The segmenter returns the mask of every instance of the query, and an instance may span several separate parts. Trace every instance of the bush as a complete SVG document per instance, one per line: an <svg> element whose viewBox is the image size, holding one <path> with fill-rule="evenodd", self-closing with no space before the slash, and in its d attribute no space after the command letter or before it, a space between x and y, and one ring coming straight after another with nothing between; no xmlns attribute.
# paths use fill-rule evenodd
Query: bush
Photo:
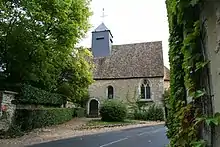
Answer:
<svg viewBox="0 0 220 147"><path fill-rule="evenodd" d="M147 111L139 110L141 111L135 111L134 114L134 119L139 120L149 120L148 114Z"/></svg>
<svg viewBox="0 0 220 147"><path fill-rule="evenodd" d="M65 103L66 100L60 95L58 94L48 92L34 87L29 85L23 85L21 89L20 95L18 99L17 98L18 103L25 104L35 104L49 106L60 106Z"/></svg>
<svg viewBox="0 0 220 147"><path fill-rule="evenodd" d="M72 119L73 115L73 109L69 108L42 108L40 109L20 109L16 110L15 114L15 118L14 123L20 126L21 131L25 131L43 127L48 126L59 124L63 123Z"/></svg>
<svg viewBox="0 0 220 147"><path fill-rule="evenodd" d="M154 104L150 106L147 112L148 112L148 114L149 120L156 121L158 120L163 121L164 119L164 112L162 107L157 106Z"/></svg>
<svg viewBox="0 0 220 147"><path fill-rule="evenodd" d="M138 120L144 120L155 121L159 121L157 120L163 121L164 119L164 115L163 108L155 105L155 104L151 105L147 110L137 111L134 113L134 118Z"/></svg>
<svg viewBox="0 0 220 147"><path fill-rule="evenodd" d="M83 108L74 108L74 117L80 117L78 118L82 117L85 117L85 109Z"/></svg>
<svg viewBox="0 0 220 147"><path fill-rule="evenodd" d="M124 121L124 118L125 120L127 114L127 110L126 105L121 102L114 100L107 100L109 101L105 101L102 106L100 110L100 114L102 118L102 121Z"/></svg>

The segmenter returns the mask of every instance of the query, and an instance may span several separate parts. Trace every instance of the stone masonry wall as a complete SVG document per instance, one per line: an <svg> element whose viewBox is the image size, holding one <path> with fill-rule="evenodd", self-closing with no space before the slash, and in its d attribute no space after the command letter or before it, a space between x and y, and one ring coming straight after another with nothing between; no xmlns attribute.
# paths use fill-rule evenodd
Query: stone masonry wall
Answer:
<svg viewBox="0 0 220 147"><path fill-rule="evenodd" d="M144 80L140 78L138 79L125 79L105 80L96 80L91 86L90 84L89 91L90 97L94 97L100 100L101 101L107 99L107 87L111 85L114 89L114 98L117 99L124 100L122 101L126 102L128 97L129 100L134 100L133 97L137 98L138 94L140 91L140 85L141 85L143 81ZM149 80L151 89L151 97L154 102L161 104L162 95L164 91L164 85L163 78L146 78Z"/></svg>
<svg viewBox="0 0 220 147"><path fill-rule="evenodd" d="M4 92L0 92L2 99L1 107L2 106L6 106L6 117L7 118L3 117L3 113L5 113L1 111L0 114L0 131L7 131L9 128L12 121L12 117L13 118L16 107L16 105L11 103L12 101L13 99L14 101L15 95L16 93L8 91L2 91Z"/></svg>
<svg viewBox="0 0 220 147"><path fill-rule="evenodd" d="M168 90L170 87L170 81L164 81L164 90Z"/></svg>
<svg viewBox="0 0 220 147"><path fill-rule="evenodd" d="M206 0L206 2L204 5L204 9L201 17L203 18L205 26L206 32L205 48L208 58L210 62L209 66L210 83L211 90L211 94L209 94L213 96L213 107L214 113L216 112L220 112L220 89L219 91L220 85L220 36L220 1L212 1ZM219 138L220 131L220 127L217 127L215 131L214 136L213 143L214 141L213 147L219 147L220 143L220 136Z"/></svg>

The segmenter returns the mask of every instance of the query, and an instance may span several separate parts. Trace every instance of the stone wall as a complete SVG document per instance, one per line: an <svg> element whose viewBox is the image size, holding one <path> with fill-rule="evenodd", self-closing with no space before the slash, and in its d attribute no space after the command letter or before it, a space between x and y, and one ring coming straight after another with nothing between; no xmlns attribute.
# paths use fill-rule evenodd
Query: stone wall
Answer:
<svg viewBox="0 0 220 147"><path fill-rule="evenodd" d="M209 67L210 85L211 91L210 95L213 96L213 107L214 113L216 112L220 112L220 89L219 91L220 85L220 35L220 1L213 1L207 0L204 6L204 9L201 17L205 26L206 36L204 44L205 44L205 49L207 56L210 61ZM220 136L219 138L220 131L220 127L216 128L215 132L213 140L213 146L215 147L219 147L220 143Z"/></svg>
<svg viewBox="0 0 220 147"><path fill-rule="evenodd" d="M12 102L15 98L15 95L18 93L7 91L2 91L0 92L0 96L2 99L1 106L5 106L5 108L6 108L4 112L1 109L0 112L0 131L7 131L9 128L12 121L12 117L13 118L16 107L16 105L14 104L12 104Z"/></svg>
<svg viewBox="0 0 220 147"><path fill-rule="evenodd" d="M164 80L164 90L168 90L170 87L170 81L166 80Z"/></svg>
<svg viewBox="0 0 220 147"><path fill-rule="evenodd" d="M99 99L99 101L101 101L107 99L107 87L111 85L114 89L114 98L117 99L124 100L122 101L127 102L127 99L132 100L130 101L134 100L134 97L137 98L140 91L140 85L142 84L143 80L144 79L138 78L134 79L125 79L105 80L96 80L93 84L89 86L89 91L90 97L94 97ZM151 95L152 101L161 104L162 95L164 91L164 82L162 77L160 78L147 78L150 83L151 91Z"/></svg>

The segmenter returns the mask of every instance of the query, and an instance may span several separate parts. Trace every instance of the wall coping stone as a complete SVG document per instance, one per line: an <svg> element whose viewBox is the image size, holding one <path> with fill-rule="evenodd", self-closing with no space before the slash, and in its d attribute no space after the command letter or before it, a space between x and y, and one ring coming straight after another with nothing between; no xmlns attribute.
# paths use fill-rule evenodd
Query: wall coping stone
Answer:
<svg viewBox="0 0 220 147"><path fill-rule="evenodd" d="M11 91L5 91L7 90L3 91L0 91L0 92L4 93L17 95L19 93Z"/></svg>

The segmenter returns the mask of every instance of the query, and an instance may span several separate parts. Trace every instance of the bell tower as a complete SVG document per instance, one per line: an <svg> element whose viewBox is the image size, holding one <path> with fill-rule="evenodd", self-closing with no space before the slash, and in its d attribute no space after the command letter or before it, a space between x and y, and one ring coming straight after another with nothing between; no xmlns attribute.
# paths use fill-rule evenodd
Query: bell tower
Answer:
<svg viewBox="0 0 220 147"><path fill-rule="evenodd" d="M104 22L102 22L92 33L92 52L94 57L103 57L110 56L111 54L112 45L113 41L112 42L113 37L110 30L105 26ZM104 13L104 9L103 8L103 13L102 17L104 18L105 17Z"/></svg>

